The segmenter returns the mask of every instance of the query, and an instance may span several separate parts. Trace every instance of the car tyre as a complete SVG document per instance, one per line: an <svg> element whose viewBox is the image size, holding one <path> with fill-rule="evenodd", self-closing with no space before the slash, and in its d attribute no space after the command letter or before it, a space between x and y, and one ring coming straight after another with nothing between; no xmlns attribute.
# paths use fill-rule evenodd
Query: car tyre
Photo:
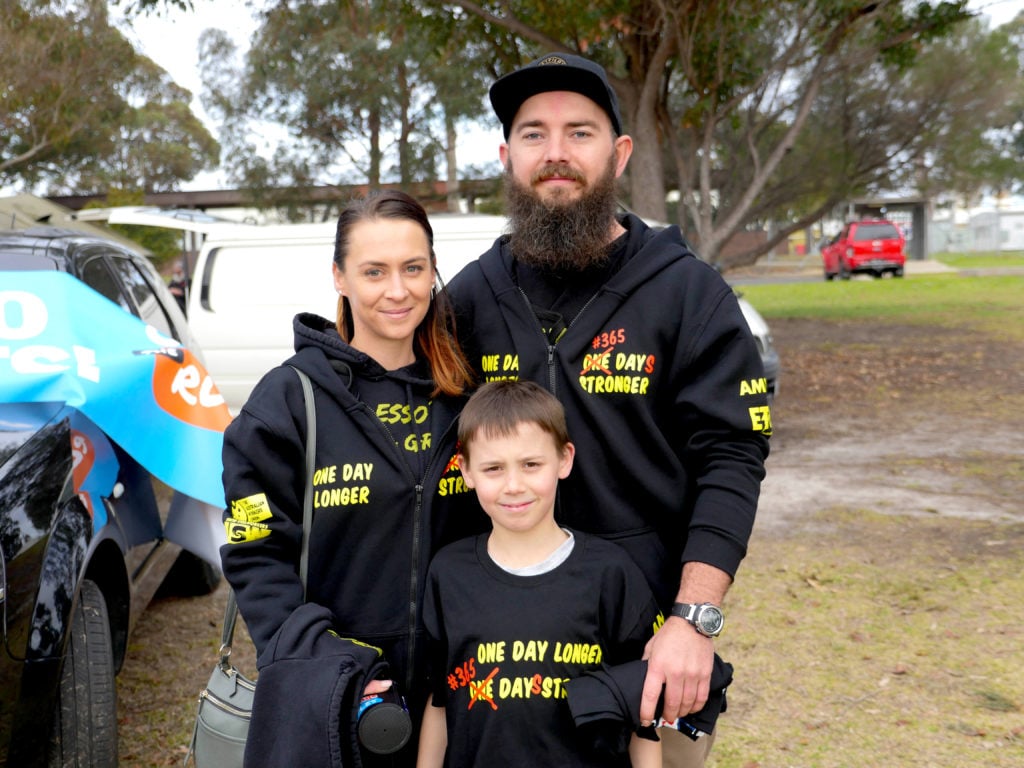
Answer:
<svg viewBox="0 0 1024 768"><path fill-rule="evenodd" d="M904 267L899 267L893 271L892 276L896 278L902 278L904 275Z"/></svg>
<svg viewBox="0 0 1024 768"><path fill-rule="evenodd" d="M195 597L211 594L220 584L222 577L221 571L213 566L205 560L186 550L183 550L169 571L159 591L160 596L171 595L182 597Z"/></svg>
<svg viewBox="0 0 1024 768"><path fill-rule="evenodd" d="M79 599L72 613L66 651L62 666L57 707L51 736L49 768L117 768L118 748L115 673L110 627L105 599L96 582L84 580L81 585Z"/></svg>
<svg viewBox="0 0 1024 768"><path fill-rule="evenodd" d="M825 281L833 281L836 277L836 273L831 273L826 269L824 272L824 277Z"/></svg>
<svg viewBox="0 0 1024 768"><path fill-rule="evenodd" d="M842 280L850 280L851 276L851 272L849 271L841 256L838 261L838 277Z"/></svg>

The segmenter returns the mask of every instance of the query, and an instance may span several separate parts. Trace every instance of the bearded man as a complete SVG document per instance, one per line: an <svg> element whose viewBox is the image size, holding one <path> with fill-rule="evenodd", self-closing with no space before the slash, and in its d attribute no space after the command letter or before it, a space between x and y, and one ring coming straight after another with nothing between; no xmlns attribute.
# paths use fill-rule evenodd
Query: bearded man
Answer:
<svg viewBox="0 0 1024 768"><path fill-rule="evenodd" d="M616 182L627 166L634 142L623 133L617 97L602 67L577 55L551 53L495 81L489 96L506 138L498 153L503 164L510 231L451 281L449 289L457 310L459 339L482 380L524 378L548 387L564 404L577 459L571 476L562 482L556 514L561 524L618 542L642 568L667 618L644 652L648 663L639 715L641 723L673 721L703 711L710 692L716 708L721 707L721 690L711 691L715 639L723 624L722 603L744 556L754 520L771 427L761 359L733 292L716 271L693 256L676 227L654 230L634 215L617 213ZM684 737L679 730L661 727L665 766L702 766L715 732Z"/></svg>

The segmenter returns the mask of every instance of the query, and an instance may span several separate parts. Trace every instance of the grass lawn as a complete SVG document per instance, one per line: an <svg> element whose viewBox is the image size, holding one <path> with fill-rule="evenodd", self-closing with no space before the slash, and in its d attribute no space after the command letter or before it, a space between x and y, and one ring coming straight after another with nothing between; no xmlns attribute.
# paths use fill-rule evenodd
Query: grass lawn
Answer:
<svg viewBox="0 0 1024 768"><path fill-rule="evenodd" d="M987 252L965 253L942 253L932 254L931 258L949 266L957 268L1019 267L1024 265L1024 252L1018 251L1016 252Z"/></svg>
<svg viewBox="0 0 1024 768"><path fill-rule="evenodd" d="M753 285L744 285L741 292L769 321L773 318L818 318L831 321L884 320L889 322L933 326L940 328L976 330L1010 340L1024 341L1024 276L963 277L953 274L944 274L898 279Z"/></svg>

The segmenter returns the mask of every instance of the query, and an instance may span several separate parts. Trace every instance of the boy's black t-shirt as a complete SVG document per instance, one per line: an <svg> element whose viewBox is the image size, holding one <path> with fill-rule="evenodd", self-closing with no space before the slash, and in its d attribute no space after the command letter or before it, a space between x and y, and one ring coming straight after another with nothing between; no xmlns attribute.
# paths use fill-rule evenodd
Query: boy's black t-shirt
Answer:
<svg viewBox="0 0 1024 768"><path fill-rule="evenodd" d="M576 543L568 559L550 572L534 576L515 576L498 567L486 553L487 534L459 541L442 550L433 560L428 578L424 617L432 641L431 684L435 705L445 707L449 743L444 765L455 767L477 766L518 768L525 765L580 766L629 765L628 756L611 763L588 754L576 733L565 696L564 683L588 670L641 658L644 646L663 619L642 572L617 545L575 531Z"/></svg>

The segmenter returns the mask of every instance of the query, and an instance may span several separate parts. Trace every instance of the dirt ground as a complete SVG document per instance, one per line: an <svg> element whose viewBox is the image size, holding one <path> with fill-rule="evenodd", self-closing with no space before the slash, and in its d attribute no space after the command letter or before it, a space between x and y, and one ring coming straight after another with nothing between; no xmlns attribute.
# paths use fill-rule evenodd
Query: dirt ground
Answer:
<svg viewBox="0 0 1024 768"><path fill-rule="evenodd" d="M1015 535L994 542L988 525L971 535L935 534L948 558L970 560L978 549L1021 547L1024 516L1024 407L1024 345L996 342L964 332L871 324L826 324L801 320L773 320L772 327L784 366L773 418L775 431L752 548L751 568L778 568L764 560L780 545L797 553L836 533L841 522L862 511L905 519L925 518L931 521L962 519L995 524L1010 523ZM118 684L122 766L180 765L186 750L198 694L215 659L225 594L224 586L210 597L187 599L160 598L139 621ZM926 528L894 523L875 544L894 554L922 546ZM234 654L240 668L253 670L251 647L241 638ZM717 765L772 765L772 761L733 761L724 742ZM843 765L852 763L802 762L792 755L779 765ZM898 765L961 765L965 762L911 762ZM737 713L738 728L748 727ZM838 547L846 534L839 530Z"/></svg>
<svg viewBox="0 0 1024 768"><path fill-rule="evenodd" d="M787 526L829 505L907 515L926 515L1024 522L1024 510L1021 506L1024 412L1020 405L1024 387L1024 347L971 335L924 327L775 320L771 325L784 363L780 391L773 413L775 432L758 514L758 528Z"/></svg>

